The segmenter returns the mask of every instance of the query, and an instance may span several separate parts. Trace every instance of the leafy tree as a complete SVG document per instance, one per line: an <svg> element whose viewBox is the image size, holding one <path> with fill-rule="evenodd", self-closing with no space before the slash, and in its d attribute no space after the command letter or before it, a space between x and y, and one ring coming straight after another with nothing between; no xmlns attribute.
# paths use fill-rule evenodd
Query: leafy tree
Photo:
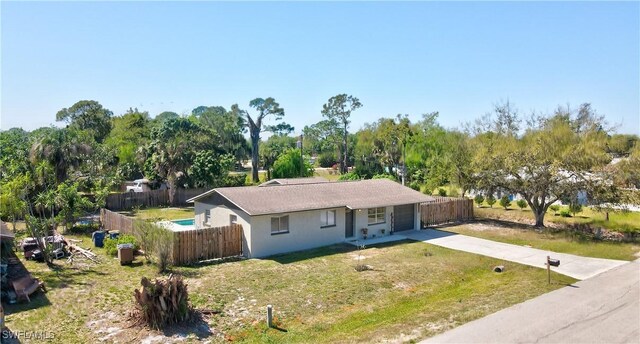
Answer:
<svg viewBox="0 0 640 344"><path fill-rule="evenodd" d="M224 181L229 171L233 167L234 161L234 157L228 154L218 155L210 151L200 151L196 152L194 161L189 170L189 176L194 182L193 184L197 187L207 187L212 188L224 186Z"/></svg>
<svg viewBox="0 0 640 344"><path fill-rule="evenodd" d="M425 185L427 190L434 190L437 186L445 185L450 183L449 177L454 175L450 166L454 157L467 153L462 149L454 154L448 153L448 146L454 142L449 142L447 131L437 123L438 112L431 113L423 114L422 120L416 123L413 127L413 135L407 147L407 164L413 179ZM460 177L462 177L464 172L460 172Z"/></svg>
<svg viewBox="0 0 640 344"><path fill-rule="evenodd" d="M304 126L303 133L306 147L308 147L308 153L311 154L336 153L338 161L342 161L342 150L340 147L342 136L339 123L334 118L329 120L323 120L310 126Z"/></svg>
<svg viewBox="0 0 640 344"><path fill-rule="evenodd" d="M78 189L78 183L65 182L58 185L53 201L55 205L59 210L59 216L61 219L65 230L69 229L76 221L76 219L86 212L93 208L93 204L87 199L79 194Z"/></svg>
<svg viewBox="0 0 640 344"><path fill-rule="evenodd" d="M180 117L177 113L169 111L164 111L156 116L153 120L154 123L158 126L162 125L165 121L172 119L177 119Z"/></svg>
<svg viewBox="0 0 640 344"><path fill-rule="evenodd" d="M284 115L284 109L272 98L270 97L265 99L261 98L257 98L250 101L249 106L257 111L257 114L254 119L248 112L244 111L238 110L239 113L243 113L247 120L250 135L252 150L252 179L254 183L259 182L258 168L260 135L264 125L263 121L270 116L273 116L275 120L280 120ZM233 106L237 109L237 104Z"/></svg>
<svg viewBox="0 0 640 344"><path fill-rule="evenodd" d="M296 129L288 123L282 122L275 125L273 125L265 126L265 130L273 133L273 134L282 136L283 135L288 135L292 133Z"/></svg>
<svg viewBox="0 0 640 344"><path fill-rule="evenodd" d="M522 199L518 199L516 203L517 206L522 210L527 207L527 203L526 201Z"/></svg>
<svg viewBox="0 0 640 344"><path fill-rule="evenodd" d="M0 181L12 178L28 172L30 167L28 159L29 155L29 134L25 131L19 128L13 128L6 131L0 131Z"/></svg>
<svg viewBox="0 0 640 344"><path fill-rule="evenodd" d="M451 180L462 189L462 197L465 197L466 192L475 187L475 178L472 166L472 160L474 152L472 144L467 134L456 131L451 131L446 134L444 153L445 161L449 171Z"/></svg>
<svg viewBox="0 0 640 344"><path fill-rule="evenodd" d="M589 174L600 166L607 164L610 160L604 149L603 140L606 135L602 124L598 124L596 116L589 117L585 112L586 107L582 107L577 117L572 114L557 113L553 116L536 118L529 121L523 135L506 132L478 130L476 138L478 149L473 161L475 170L478 171L479 185L483 189L500 188L514 194L521 194L535 215L536 226L544 226L544 215L551 204L588 187L587 180L596 180Z"/></svg>
<svg viewBox="0 0 640 344"><path fill-rule="evenodd" d="M508 210L508 208L511 204L511 202L508 196L507 195L503 195L505 196L502 196L499 202L500 205L506 210Z"/></svg>
<svg viewBox="0 0 640 344"><path fill-rule="evenodd" d="M224 153L233 155L238 163L245 159L248 151L246 141L243 135L245 131L246 124L244 116L242 112L237 106L232 107L231 111L227 111L224 107L218 106L213 106L207 108L201 112L198 117L198 121L203 127L207 129L213 134L213 138L220 147Z"/></svg>
<svg viewBox="0 0 640 344"><path fill-rule="evenodd" d="M348 163L347 159L348 155L348 129L350 122L350 116L352 111L356 110L362 106L358 98L351 95L344 94L340 94L330 98L323 106L323 108L321 112L327 119L336 121L341 125L342 131L342 160L340 166L341 173L347 173L347 167Z"/></svg>
<svg viewBox="0 0 640 344"><path fill-rule="evenodd" d="M486 198L487 205L488 204L491 209L494 203L495 205L496 201L495 196L491 195Z"/></svg>
<svg viewBox="0 0 640 344"><path fill-rule="evenodd" d="M151 141L146 150L148 156L146 166L151 173L155 173L158 177L167 179L169 187L169 199L171 204L174 204L176 191L179 179L185 176L185 175L192 165L196 155L196 152L210 148L205 131L198 125L184 118L166 120L161 127L154 130L151 136Z"/></svg>
<svg viewBox="0 0 640 344"><path fill-rule="evenodd" d="M479 206L477 207L481 207L485 199L484 198L481 194L477 194L474 198L474 202Z"/></svg>
<svg viewBox="0 0 640 344"><path fill-rule="evenodd" d="M112 147L117 150L118 164L131 170L132 171L124 174L127 179L135 179L139 174L143 167L138 164L138 150L148 142L151 129L151 120L147 112L141 112L136 109L129 109L126 113L121 116L111 118L113 128L105 142L107 146Z"/></svg>
<svg viewBox="0 0 640 344"><path fill-rule="evenodd" d="M307 158L303 160L300 154L300 151L296 149L289 149L276 160L273 166L273 178L280 178L308 177L313 176L314 171L312 166L309 163Z"/></svg>
<svg viewBox="0 0 640 344"><path fill-rule="evenodd" d="M296 138L282 135L273 135L265 142L264 142L260 151L260 160L264 168L267 172L267 180L271 179L272 175L272 168L277 159L290 149L296 148ZM299 176L299 171L297 175Z"/></svg>
<svg viewBox="0 0 640 344"><path fill-rule="evenodd" d="M27 207L27 203L26 201L31 183L31 181L28 174L22 174L14 177L9 180L5 180L0 186L0 217L5 219L9 218L12 224L14 232L16 228L16 223L19 219L23 219L26 214Z"/></svg>
<svg viewBox="0 0 640 344"><path fill-rule="evenodd" d="M582 206L579 202L575 201L571 201L569 205L569 210L573 215L575 217L577 213L583 212L582 211Z"/></svg>
<svg viewBox="0 0 640 344"><path fill-rule="evenodd" d="M54 169L56 182L60 183L66 180L70 169L79 167L86 159L92 151L91 145L82 137L80 133L66 128L62 129L54 128L40 137L36 138L30 150L30 159L34 165L41 161L47 161Z"/></svg>
<svg viewBox="0 0 640 344"><path fill-rule="evenodd" d="M69 108L64 108L56 114L56 121L64 121L68 123L70 128L91 132L90 133L97 143L102 143L109 133L111 129L111 120L112 112L104 107L96 101L90 100L83 100L76 103Z"/></svg>

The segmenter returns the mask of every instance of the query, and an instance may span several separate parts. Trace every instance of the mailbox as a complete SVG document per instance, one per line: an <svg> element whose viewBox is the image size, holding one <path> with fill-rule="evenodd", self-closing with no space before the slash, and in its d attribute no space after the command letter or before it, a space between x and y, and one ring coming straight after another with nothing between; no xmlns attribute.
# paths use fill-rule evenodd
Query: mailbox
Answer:
<svg viewBox="0 0 640 344"><path fill-rule="evenodd" d="M558 267L560 264L560 260L558 259L548 259L548 264L551 266Z"/></svg>

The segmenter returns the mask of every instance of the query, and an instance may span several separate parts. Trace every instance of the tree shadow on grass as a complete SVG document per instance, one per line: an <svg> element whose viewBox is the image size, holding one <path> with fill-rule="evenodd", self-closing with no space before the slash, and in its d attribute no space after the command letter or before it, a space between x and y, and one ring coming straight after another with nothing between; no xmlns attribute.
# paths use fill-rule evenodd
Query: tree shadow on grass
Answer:
<svg viewBox="0 0 640 344"><path fill-rule="evenodd" d="M209 337L214 334L208 324L208 316L198 310L194 310L191 315L188 321L178 324L171 325L162 330L163 335L170 337L176 335L183 337L186 337L192 334L201 340Z"/></svg>

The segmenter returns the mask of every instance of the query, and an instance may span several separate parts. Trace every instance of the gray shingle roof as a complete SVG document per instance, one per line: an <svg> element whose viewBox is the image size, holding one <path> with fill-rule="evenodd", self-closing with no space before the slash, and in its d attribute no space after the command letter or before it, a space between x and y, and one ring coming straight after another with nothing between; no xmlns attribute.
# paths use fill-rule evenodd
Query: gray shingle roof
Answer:
<svg viewBox="0 0 640 344"><path fill-rule="evenodd" d="M193 198L189 202L198 200L205 201L207 197L213 193L217 193L224 197L250 215L257 215L276 214L300 211L345 207L353 209L360 209L416 203L433 202L434 198L421 193L387 179L337 182L325 182L308 184L278 185L267 187L240 187L218 188Z"/></svg>

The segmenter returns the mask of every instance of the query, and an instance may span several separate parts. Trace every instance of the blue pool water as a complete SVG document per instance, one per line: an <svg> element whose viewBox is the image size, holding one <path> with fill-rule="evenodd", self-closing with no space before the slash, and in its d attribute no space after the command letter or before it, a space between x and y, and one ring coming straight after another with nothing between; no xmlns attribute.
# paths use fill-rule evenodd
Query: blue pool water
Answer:
<svg viewBox="0 0 640 344"><path fill-rule="evenodd" d="M193 219L183 219L179 220L176 220L170 221L179 225L186 226L190 226L194 225L195 220Z"/></svg>

